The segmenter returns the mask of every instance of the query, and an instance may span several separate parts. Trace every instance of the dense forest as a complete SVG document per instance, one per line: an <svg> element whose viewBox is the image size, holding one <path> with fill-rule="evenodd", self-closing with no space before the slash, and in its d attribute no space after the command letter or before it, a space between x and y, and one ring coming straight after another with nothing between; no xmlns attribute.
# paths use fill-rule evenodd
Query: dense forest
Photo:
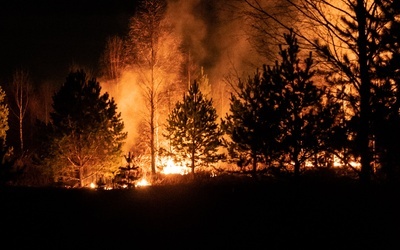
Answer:
<svg viewBox="0 0 400 250"><path fill-rule="evenodd" d="M272 1L248 0L222 1L218 4L199 5L197 16L206 13L208 18L190 22L194 7L182 1L142 0L130 18L126 34L109 37L96 69L89 68L85 65L72 65L62 84L33 83L28 69L16 69L9 83L2 83L0 91L0 129L1 153L0 184L18 186L108 187L125 187L145 180L154 185L166 183L168 173L176 176L177 181L217 179L229 176L250 178L255 180L311 177L316 178L346 178L366 184L374 182L397 183L400 179L400 74L400 2L388 0L313 0L281 1L279 5ZM239 53L226 59L222 47L228 47ZM234 39L233 32L238 30L242 31L240 40Z"/></svg>

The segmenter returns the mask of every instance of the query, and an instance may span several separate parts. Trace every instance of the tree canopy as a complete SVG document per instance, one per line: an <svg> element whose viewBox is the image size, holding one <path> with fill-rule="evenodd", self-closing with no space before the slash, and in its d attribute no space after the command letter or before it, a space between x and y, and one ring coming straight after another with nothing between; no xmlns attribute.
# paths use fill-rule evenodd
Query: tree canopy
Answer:
<svg viewBox="0 0 400 250"><path fill-rule="evenodd" d="M188 93L184 94L182 102L178 101L168 117L166 129L167 131L166 137L170 140L172 151L177 159L183 162L189 162L193 175L195 172L195 167L206 166L210 164L215 163L220 159L221 155L218 150L221 145L221 137L223 133L217 122L217 115L216 110L213 106L212 100L205 97L200 90L198 82L194 81L190 87Z"/></svg>
<svg viewBox="0 0 400 250"><path fill-rule="evenodd" d="M241 167L251 164L253 177L258 173L258 164L265 164L267 168L274 167L294 170L294 175L299 176L301 168L314 156L331 147L331 143L340 105L332 102L332 97L324 87L317 87L312 80L314 73L312 69L313 63L311 54L302 61L298 57L300 50L294 33L284 34L287 46L280 46L279 54L281 58L273 67L264 66L263 74L256 74L254 78L250 78L246 84L239 81L237 93L232 93L230 111L223 122L223 128L231 141L226 140L226 145L231 158Z"/></svg>
<svg viewBox="0 0 400 250"><path fill-rule="evenodd" d="M0 86L0 135L1 145L3 145L5 143L7 130L9 129L8 122L9 109L5 99L6 97L6 95L2 88Z"/></svg>
<svg viewBox="0 0 400 250"><path fill-rule="evenodd" d="M0 161L1 165L3 165L4 157L8 150L7 151L6 142L7 132L9 128L8 119L9 114L9 110L8 106L6 102L6 95L3 89L0 86Z"/></svg>
<svg viewBox="0 0 400 250"><path fill-rule="evenodd" d="M299 58L300 50L295 33L284 34L286 46L280 46L280 52L281 62L277 62L275 66L269 69L269 73L273 82L278 86L281 86L280 93L275 93L274 98L279 110L279 126L280 134L278 138L279 144L278 148L282 149L282 156L279 162L284 162L294 168L294 175L299 176L302 167L314 157L318 157L327 147L328 143L334 139L333 137L334 126L337 122L337 118L341 107L338 103L333 101L334 96L327 91L325 87L316 85L313 80L315 72L313 69L314 64L311 51L308 57L303 60Z"/></svg>
<svg viewBox="0 0 400 250"><path fill-rule="evenodd" d="M91 79L87 79L86 73L82 70L78 70L68 75L65 82L57 93L53 97L53 112L51 112L51 123L49 126L50 137L48 153L45 161L50 168L56 181L70 182L77 181L81 187L85 186L99 178L104 177L111 177L113 173L117 170L123 156L122 151L122 147L128 134L124 131L124 124L121 118L121 113L117 113L117 106L113 99L109 97L108 93L101 93L101 88L99 83L95 78Z"/></svg>
<svg viewBox="0 0 400 250"><path fill-rule="evenodd" d="M301 0L297 1L285 0L282 5L287 4L293 12L289 12L293 18L292 27L305 45L309 46L316 52L320 70L332 85L332 89L336 88L342 92L342 102L345 106L346 114L343 121L348 131L348 140L346 144L352 157L361 163L361 169L355 169L361 182L368 183L375 177L377 172L390 166L389 162L398 161L394 156L399 149L388 145L394 145L393 141L389 143L394 136L389 139L390 134L396 135L395 128L389 125L398 122L392 117L398 115L396 91L398 85L395 80L398 69L396 62L399 53L398 42L399 5L398 1L384 0L342 0L335 1L329 0ZM291 28L280 17L267 8L258 0L245 1L250 8L253 15L261 23L265 20L272 20L281 27L285 29ZM387 119L390 112L393 120ZM381 131L391 131L386 133Z"/></svg>
<svg viewBox="0 0 400 250"><path fill-rule="evenodd" d="M229 156L228 161L236 163L244 172L246 167L251 165L251 172L254 177L259 170L257 166L261 163L271 162L275 150L276 140L279 132L277 123L278 119L275 103L272 97L280 86L275 85L267 71L265 65L262 73L256 72L253 78L248 78L246 82L239 80L237 90L237 92L231 93L230 102L230 108L229 112L222 121L222 128L227 135L224 139L224 146L227 148Z"/></svg>

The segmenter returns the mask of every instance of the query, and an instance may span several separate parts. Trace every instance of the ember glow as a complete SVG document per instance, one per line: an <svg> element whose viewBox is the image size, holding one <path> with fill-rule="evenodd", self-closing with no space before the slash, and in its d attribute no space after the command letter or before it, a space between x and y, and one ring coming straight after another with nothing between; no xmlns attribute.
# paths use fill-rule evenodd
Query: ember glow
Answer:
<svg viewBox="0 0 400 250"><path fill-rule="evenodd" d="M177 174L184 175L189 173L190 169L190 168L184 166L180 166L176 165L174 161L171 159L167 159L166 162L166 166L163 168L162 173L165 174Z"/></svg>
<svg viewBox="0 0 400 250"><path fill-rule="evenodd" d="M149 182L144 178L140 179L135 185L135 187L149 186L152 184Z"/></svg>
<svg viewBox="0 0 400 250"><path fill-rule="evenodd" d="M334 162L333 166L337 168L345 167L346 165L339 157L335 156L334 157ZM361 167L361 165L360 160L356 161L357 160L352 160L348 162L349 166L353 167L351 168L360 169Z"/></svg>

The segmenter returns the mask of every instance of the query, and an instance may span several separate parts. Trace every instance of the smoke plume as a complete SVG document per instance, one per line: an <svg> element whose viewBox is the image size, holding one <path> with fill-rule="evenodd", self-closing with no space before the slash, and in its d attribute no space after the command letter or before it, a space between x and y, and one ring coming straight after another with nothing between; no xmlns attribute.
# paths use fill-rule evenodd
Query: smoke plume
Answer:
<svg viewBox="0 0 400 250"><path fill-rule="evenodd" d="M243 1L229 0L168 0L168 6L164 21L172 24L174 36L182 40L191 63L195 65L206 74L211 85L211 97L220 117L224 117L229 107L229 98L232 84L239 78L243 78L253 74L265 61L254 48L251 43L248 24L243 15L243 9L247 6ZM121 111L128 135L127 151L130 151L138 137L140 121L143 117L143 111L146 105L140 93L140 87L138 87L138 75L133 71L123 73L117 89L110 84L105 84L104 89L112 94L116 100ZM194 75L190 82L196 80Z"/></svg>

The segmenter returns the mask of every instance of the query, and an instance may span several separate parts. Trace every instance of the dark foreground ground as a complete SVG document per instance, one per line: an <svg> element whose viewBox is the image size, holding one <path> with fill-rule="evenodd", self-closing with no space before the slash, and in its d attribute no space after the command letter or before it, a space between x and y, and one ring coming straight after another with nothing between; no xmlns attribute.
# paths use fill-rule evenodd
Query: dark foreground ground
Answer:
<svg viewBox="0 0 400 250"><path fill-rule="evenodd" d="M155 186L144 187L128 190L88 190L25 188L0 187L0 239L1 249L181 249L388 249L400 249L400 192L397 188L385 186L374 186L370 188L362 188L356 183L261 183L255 184L241 183L207 185Z"/></svg>

